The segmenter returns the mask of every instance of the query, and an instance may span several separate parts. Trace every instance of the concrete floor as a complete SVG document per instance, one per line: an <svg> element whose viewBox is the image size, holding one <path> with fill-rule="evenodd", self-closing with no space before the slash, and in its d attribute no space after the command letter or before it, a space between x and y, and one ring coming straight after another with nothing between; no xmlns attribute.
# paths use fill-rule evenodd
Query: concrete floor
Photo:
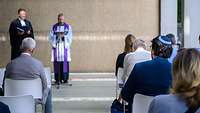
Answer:
<svg viewBox="0 0 200 113"><path fill-rule="evenodd" d="M112 102L115 97L115 78L113 74L74 74L72 75L71 76L71 80L72 86L62 85L61 84L60 89L56 89L56 86L52 86L53 96L53 113L109 113L110 111L110 106Z"/></svg>

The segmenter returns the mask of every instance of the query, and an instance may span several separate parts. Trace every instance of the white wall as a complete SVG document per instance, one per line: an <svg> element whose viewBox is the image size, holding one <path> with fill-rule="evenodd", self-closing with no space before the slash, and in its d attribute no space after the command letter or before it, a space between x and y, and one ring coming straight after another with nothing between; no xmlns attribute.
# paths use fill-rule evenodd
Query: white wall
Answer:
<svg viewBox="0 0 200 113"><path fill-rule="evenodd" d="M200 33L200 17L199 13L200 9L200 0L185 0L184 7L185 7L184 10L184 46L187 47L200 47L198 41L198 37Z"/></svg>
<svg viewBox="0 0 200 113"><path fill-rule="evenodd" d="M161 16L160 14L161 18L161 34L164 35L168 34L169 33L173 33L176 37L177 35L177 0L162 0L160 1L161 3Z"/></svg>

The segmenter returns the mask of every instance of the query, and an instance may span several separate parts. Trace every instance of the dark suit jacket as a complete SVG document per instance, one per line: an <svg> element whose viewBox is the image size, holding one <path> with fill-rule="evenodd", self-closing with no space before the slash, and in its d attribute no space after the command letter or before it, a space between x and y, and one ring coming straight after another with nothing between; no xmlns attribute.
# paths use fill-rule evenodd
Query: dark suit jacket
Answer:
<svg viewBox="0 0 200 113"><path fill-rule="evenodd" d="M19 19L15 19L15 20L11 22L9 29L10 38L11 50L11 59L13 59L21 55L20 47L23 39L27 37L30 37L34 38L33 29L30 21L26 20L25 21L26 26L22 26ZM20 29L24 30L24 34L23 35L19 35L18 32L23 32L20 30L18 29ZM29 34L26 32L28 31L30 30L31 33Z"/></svg>
<svg viewBox="0 0 200 113"><path fill-rule="evenodd" d="M0 102L0 113L10 113L10 111L8 105L4 104L5 103Z"/></svg>
<svg viewBox="0 0 200 113"><path fill-rule="evenodd" d="M132 105L133 98L136 93L152 96L158 95L160 94L164 94L168 93L169 88L171 85L171 65L168 61L167 59L159 58L161 57L157 57L152 60L136 64L133 69L125 85L122 89L121 94L122 98Z"/></svg>

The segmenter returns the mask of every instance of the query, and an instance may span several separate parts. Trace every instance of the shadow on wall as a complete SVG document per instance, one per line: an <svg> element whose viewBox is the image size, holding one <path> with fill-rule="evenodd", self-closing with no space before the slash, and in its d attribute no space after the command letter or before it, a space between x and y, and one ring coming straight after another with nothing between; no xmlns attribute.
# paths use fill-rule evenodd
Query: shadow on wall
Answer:
<svg viewBox="0 0 200 113"><path fill-rule="evenodd" d="M75 32L73 38L73 40L71 48L71 53L72 61L70 64L70 71L73 72L114 72L115 66L115 61L118 54L123 51L124 41L124 37L125 37L127 33L125 32L88 32ZM51 49L47 36L48 32L39 32L34 34L37 41L37 47L34 56L39 59L44 63L44 66L47 66L52 67L52 64L50 60L51 53ZM9 62L10 58L10 50L9 37L8 33L0 33L0 50L1 48L0 55L0 67L5 67L8 62Z"/></svg>

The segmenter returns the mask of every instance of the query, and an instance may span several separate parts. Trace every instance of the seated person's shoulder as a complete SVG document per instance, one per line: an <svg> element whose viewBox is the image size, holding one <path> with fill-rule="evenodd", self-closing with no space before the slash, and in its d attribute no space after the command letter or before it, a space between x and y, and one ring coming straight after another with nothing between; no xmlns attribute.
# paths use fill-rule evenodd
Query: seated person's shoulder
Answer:
<svg viewBox="0 0 200 113"><path fill-rule="evenodd" d="M171 95L157 95L159 96L155 96L154 99L155 100L163 100L171 98L173 98L173 96Z"/></svg>
<svg viewBox="0 0 200 113"><path fill-rule="evenodd" d="M151 103L149 108L149 112L147 113L184 113L187 109L185 102L176 96L172 94L168 94L170 95L161 95L154 97L154 98Z"/></svg>
<svg viewBox="0 0 200 113"><path fill-rule="evenodd" d="M155 57L152 61L153 64L158 66L162 66L163 68L163 66L166 67L167 65L167 67L171 66L171 63L167 60L169 59L158 57L156 59Z"/></svg>
<svg viewBox="0 0 200 113"><path fill-rule="evenodd" d="M135 65L135 67L140 68L141 67L142 68L147 66L152 65L153 61L151 60L147 60L149 61L140 62Z"/></svg>
<svg viewBox="0 0 200 113"><path fill-rule="evenodd" d="M122 57L126 55L126 53L124 51L122 54L121 52L118 56L118 57Z"/></svg>
<svg viewBox="0 0 200 113"><path fill-rule="evenodd" d="M145 51L146 54L151 56L151 52L149 51Z"/></svg>
<svg viewBox="0 0 200 113"><path fill-rule="evenodd" d="M38 65L43 65L41 61L35 58L33 58L32 61Z"/></svg>
<svg viewBox="0 0 200 113"><path fill-rule="evenodd" d="M18 64L19 62L15 59L16 60L11 60L6 66L6 71L9 67L10 68Z"/></svg>
<svg viewBox="0 0 200 113"><path fill-rule="evenodd" d="M169 104L172 103L179 101L179 100L175 95L169 94L167 95L161 95L155 96L153 100L156 104L163 105ZM167 104L166 102L167 100Z"/></svg>
<svg viewBox="0 0 200 113"><path fill-rule="evenodd" d="M134 52L131 52L126 55L133 56L134 56L138 53Z"/></svg>
<svg viewBox="0 0 200 113"><path fill-rule="evenodd" d="M128 57L134 56L135 53L133 52L131 52L127 54L126 53L125 58L130 58Z"/></svg>

